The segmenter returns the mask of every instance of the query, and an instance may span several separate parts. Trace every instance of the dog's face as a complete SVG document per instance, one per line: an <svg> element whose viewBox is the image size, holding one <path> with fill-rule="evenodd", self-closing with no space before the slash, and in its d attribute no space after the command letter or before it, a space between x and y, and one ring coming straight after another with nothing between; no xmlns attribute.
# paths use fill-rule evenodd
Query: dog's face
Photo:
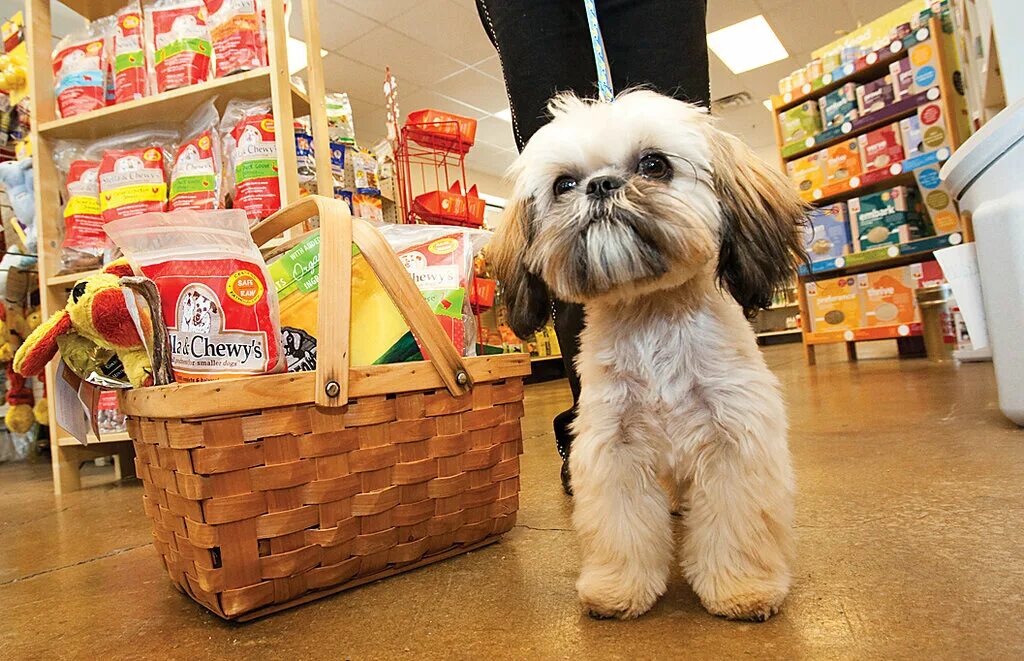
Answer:
<svg viewBox="0 0 1024 661"><path fill-rule="evenodd" d="M612 104L587 102L572 96L556 97L549 106L554 119L534 135L509 173L514 179L513 202L491 248L513 330L523 337L545 322L549 309L547 291L564 300L587 303L599 299L632 297L683 284L699 273L713 273L746 310L768 305L776 288L791 277L795 260L803 254L799 230L806 210L788 181L754 156L740 141L716 129L703 109L648 91L634 91L619 96Z"/></svg>

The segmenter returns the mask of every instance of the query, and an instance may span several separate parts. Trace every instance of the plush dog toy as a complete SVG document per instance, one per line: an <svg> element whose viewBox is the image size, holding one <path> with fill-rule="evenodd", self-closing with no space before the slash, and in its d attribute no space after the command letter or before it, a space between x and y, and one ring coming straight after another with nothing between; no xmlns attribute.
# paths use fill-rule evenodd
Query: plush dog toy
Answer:
<svg viewBox="0 0 1024 661"><path fill-rule="evenodd" d="M129 381L136 388L153 384L153 373L150 358L129 312L122 289L122 277L132 276L131 268L125 260L119 260L107 266L102 272L78 281L71 292L66 307L33 331L18 350L14 358L14 369L21 375L34 376L42 373L46 365L61 348L67 362L72 365L76 355L91 351L92 345L114 352L123 365ZM145 331L152 336L151 320L147 315L139 315Z"/></svg>

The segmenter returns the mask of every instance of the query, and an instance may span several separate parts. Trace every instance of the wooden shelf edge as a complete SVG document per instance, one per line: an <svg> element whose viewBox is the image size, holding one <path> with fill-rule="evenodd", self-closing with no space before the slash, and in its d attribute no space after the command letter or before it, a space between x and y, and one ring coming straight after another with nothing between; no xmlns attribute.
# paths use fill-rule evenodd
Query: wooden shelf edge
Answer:
<svg viewBox="0 0 1024 661"><path fill-rule="evenodd" d="M99 272L99 269L66 274L60 274L48 277L46 281L47 286L51 287L60 286L68 286L72 285L81 279L89 277Z"/></svg>
<svg viewBox="0 0 1024 661"><path fill-rule="evenodd" d="M63 447L70 447L91 448L97 445L102 445L122 443L132 441L127 432L114 432L104 434L98 439L90 433L88 437L88 445L82 445L78 440L71 436L57 436L57 445Z"/></svg>
<svg viewBox="0 0 1024 661"><path fill-rule="evenodd" d="M922 335L922 322L912 322L907 324L867 328L861 328L844 331L812 332L804 334L804 342L810 345L829 344L849 342L875 341L917 336Z"/></svg>
<svg viewBox="0 0 1024 661"><path fill-rule="evenodd" d="M531 363L535 363L556 360L562 360L563 358L561 354L556 355L544 356L531 356Z"/></svg>
<svg viewBox="0 0 1024 661"><path fill-rule="evenodd" d="M801 334L803 329L797 328L792 329L788 329L775 331L765 331L756 333L757 338L766 337L773 337L790 335Z"/></svg>

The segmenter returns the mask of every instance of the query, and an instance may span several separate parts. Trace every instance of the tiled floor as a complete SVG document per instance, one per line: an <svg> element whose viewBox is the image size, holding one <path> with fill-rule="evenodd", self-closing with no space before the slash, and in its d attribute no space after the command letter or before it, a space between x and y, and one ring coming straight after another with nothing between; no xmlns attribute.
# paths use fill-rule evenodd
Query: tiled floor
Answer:
<svg viewBox="0 0 1024 661"><path fill-rule="evenodd" d="M765 624L731 623L706 614L677 572L668 593L649 614L634 622L594 621L580 613L573 590L578 551L569 524L570 500L561 494L549 421L568 401L562 381L528 388L520 522L499 545L244 625L225 624L171 588L151 546L138 483L101 485L54 499L48 465L0 465L0 658L148 658L171 659L234 658L709 658L852 659L1023 658L1024 650L1024 434L999 415L990 365L936 366L921 360L866 359L850 365L837 347L824 352L817 367L806 368L798 345L766 349L767 359L783 381L790 407L791 441L799 481L798 514L799 556L794 589L781 614Z"/></svg>

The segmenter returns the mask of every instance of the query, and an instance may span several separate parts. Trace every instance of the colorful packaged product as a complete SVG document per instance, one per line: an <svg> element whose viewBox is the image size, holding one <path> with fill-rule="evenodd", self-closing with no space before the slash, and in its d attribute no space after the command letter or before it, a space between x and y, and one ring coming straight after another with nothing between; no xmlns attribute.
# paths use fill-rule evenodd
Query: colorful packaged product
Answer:
<svg viewBox="0 0 1024 661"><path fill-rule="evenodd" d="M310 130L302 123L296 120L294 127L295 144L299 189L300 195L317 194L317 174L313 143L313 137Z"/></svg>
<svg viewBox="0 0 1024 661"><path fill-rule="evenodd" d="M819 105L825 128L839 126L858 117L858 110L856 94L856 86L853 82L847 84L827 94L819 99Z"/></svg>
<svg viewBox="0 0 1024 661"><path fill-rule="evenodd" d="M187 130L175 155L171 171L168 210L187 209L198 211L218 209L222 207L222 174L220 137L218 133L219 116L212 101L198 109L186 123Z"/></svg>
<svg viewBox="0 0 1024 661"><path fill-rule="evenodd" d="M822 120L818 104L812 101L808 101L779 114L779 120L781 128L783 144L802 143L809 137L813 136L822 131Z"/></svg>
<svg viewBox="0 0 1024 661"><path fill-rule="evenodd" d="M106 107L107 74L109 70L108 53L112 22L96 21L80 32L70 34L60 40L53 52L52 63L58 114L62 117L68 117Z"/></svg>
<svg viewBox="0 0 1024 661"><path fill-rule="evenodd" d="M917 114L904 119L899 122L902 143L904 148L905 158L912 158L920 155L924 153L923 136L920 120Z"/></svg>
<svg viewBox="0 0 1024 661"><path fill-rule="evenodd" d="M354 193L351 199L353 216L377 222L383 222L383 207L382 198L378 195L363 193Z"/></svg>
<svg viewBox="0 0 1024 661"><path fill-rule="evenodd" d="M278 299L261 254L250 236L248 220L240 210L209 211L201 213L183 210L165 214L149 214L134 219L111 222L107 227L108 234L129 259L135 272L153 280L160 293L163 317L170 337L171 361L175 380L179 383L205 381L283 371L285 367L280 338Z"/></svg>
<svg viewBox="0 0 1024 661"><path fill-rule="evenodd" d="M364 150L353 149L348 156L352 166L355 189L357 193L380 195L379 180L379 165L375 156L371 153Z"/></svg>
<svg viewBox="0 0 1024 661"><path fill-rule="evenodd" d="M851 330L858 328L860 324L861 312L860 299L855 283L855 276L845 276L837 278L832 278L805 283L811 332L821 332Z"/></svg>
<svg viewBox="0 0 1024 661"><path fill-rule="evenodd" d="M355 145L354 123L350 101L346 93L329 93L326 97L326 111L328 122L328 132L331 141L346 145Z"/></svg>
<svg viewBox="0 0 1024 661"><path fill-rule="evenodd" d="M885 168L904 159L904 153L899 126L895 123L869 132L858 137L859 146L863 163L863 169L867 171Z"/></svg>
<svg viewBox="0 0 1024 661"><path fill-rule="evenodd" d="M935 286L947 283L944 274L936 259L910 265L911 276L915 283L915 287L922 288Z"/></svg>
<svg viewBox="0 0 1024 661"><path fill-rule="evenodd" d="M851 199L848 204L853 226L857 229L854 238L856 250L863 251L889 245L894 245L918 238L923 236L925 228L915 196L904 186L897 187Z"/></svg>
<svg viewBox="0 0 1024 661"><path fill-rule="evenodd" d="M852 243L849 219L845 202L834 204L814 209L808 214L808 228L805 246L809 257L813 261L819 261L839 257L849 254L852 249Z"/></svg>
<svg viewBox="0 0 1024 661"><path fill-rule="evenodd" d="M98 161L80 159L72 161L68 166L65 177L64 198L66 202L63 213L65 230L61 248L61 263L62 271L75 272L99 268L102 262L102 258L107 239L103 226L103 219L100 207L98 175L100 166Z"/></svg>
<svg viewBox="0 0 1024 661"><path fill-rule="evenodd" d="M176 132L156 129L143 130L112 137L91 145L89 153L101 153L99 175L100 205L104 223L150 212L163 212L166 208L168 191L166 169L174 150L173 145L178 136Z"/></svg>
<svg viewBox="0 0 1024 661"><path fill-rule="evenodd" d="M825 183L825 174L823 164L825 157L825 151L813 153L786 163L787 173L804 197L808 199L813 190L823 187Z"/></svg>
<svg viewBox="0 0 1024 661"><path fill-rule="evenodd" d="M913 73L909 58L903 58L890 64L890 76L892 83L894 94L894 100L899 101L906 97L916 93L916 88Z"/></svg>
<svg viewBox="0 0 1024 661"><path fill-rule="evenodd" d="M861 156L857 139L851 139L829 147L826 151L824 166L826 185L846 180L855 176L859 176L862 172Z"/></svg>
<svg viewBox="0 0 1024 661"><path fill-rule="evenodd" d="M139 1L134 0L116 13L116 27L113 37L113 65L114 103L122 103L143 98L148 94L148 73L146 63L144 40L143 15Z"/></svg>
<svg viewBox="0 0 1024 661"><path fill-rule="evenodd" d="M911 267L905 266L871 272L858 274L858 288L861 298L862 323L863 327L875 327L920 322L919 310L916 303L915 284L911 276Z"/></svg>
<svg viewBox="0 0 1024 661"><path fill-rule="evenodd" d="M331 141L330 145L331 149L331 163L333 183L336 193L345 186L345 175L346 145L340 142Z"/></svg>
<svg viewBox="0 0 1024 661"><path fill-rule="evenodd" d="M265 36L261 23L261 17L255 0L206 0L209 27L213 51L214 75L219 78L236 72L253 70L267 65L266 56Z"/></svg>
<svg viewBox="0 0 1024 661"><path fill-rule="evenodd" d="M154 4L146 6L145 21L147 52L153 71L155 91L162 92L209 80L210 75L212 48L211 39L207 23L207 10L202 0L157 0Z"/></svg>
<svg viewBox="0 0 1024 661"><path fill-rule="evenodd" d="M231 100L226 108L220 126L226 158L226 177L233 200L233 207L244 210L253 225L281 208L281 196L278 175L278 158L275 129L271 100L266 99L258 101Z"/></svg>
<svg viewBox="0 0 1024 661"><path fill-rule="evenodd" d="M857 87L856 91L859 111L862 117L867 114L883 109L894 102L895 95L890 74L882 78Z"/></svg>

